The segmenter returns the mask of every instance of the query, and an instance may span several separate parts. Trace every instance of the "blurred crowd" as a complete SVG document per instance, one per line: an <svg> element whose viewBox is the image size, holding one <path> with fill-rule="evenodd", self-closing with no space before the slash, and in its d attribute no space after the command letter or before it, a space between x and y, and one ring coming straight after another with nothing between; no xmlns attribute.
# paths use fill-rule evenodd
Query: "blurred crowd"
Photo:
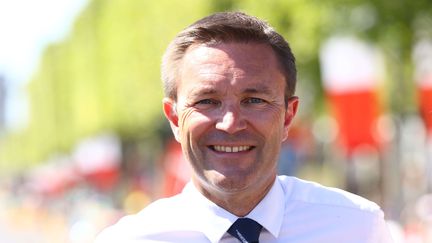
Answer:
<svg viewBox="0 0 432 243"><path fill-rule="evenodd" d="M126 214L136 213L151 201L178 193L189 179L189 167L183 159L179 145L174 141L168 141L161 155L152 166L138 166L149 163L142 158L134 158L135 166L129 161L127 167L124 161L126 156L124 152L117 153L113 146L113 137L104 135L83 142L72 159L61 158L50 162L55 165L50 168L45 163L42 167L13 176L2 178L0 182L0 242L11 243L31 242L44 243L58 242L73 243L81 243L92 242L97 233ZM317 181L325 185L347 188L349 183L354 183L351 189L381 205L386 213L388 224L397 243L432 243L432 198L427 183L425 164L415 162L415 156L406 151L405 155L411 159L409 166L401 162L401 174L384 174L391 177L397 177L396 182L386 177L383 183L380 179L383 174L377 172L380 168L378 156L369 150L357 153L351 161L338 157L329 147L334 145L331 141L320 133L319 124L312 124L311 127L294 127L290 139L284 144L279 169L280 173ZM79 169L81 165L73 160L87 158L87 170ZM100 160L112 161L107 164ZM113 158L120 162L112 162ZM402 188L394 187L399 184Z"/></svg>

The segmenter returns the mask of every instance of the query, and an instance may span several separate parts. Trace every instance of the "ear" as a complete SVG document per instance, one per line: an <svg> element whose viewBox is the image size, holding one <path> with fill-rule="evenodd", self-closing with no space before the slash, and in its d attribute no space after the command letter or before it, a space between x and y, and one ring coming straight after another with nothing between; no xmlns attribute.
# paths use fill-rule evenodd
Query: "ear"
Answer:
<svg viewBox="0 0 432 243"><path fill-rule="evenodd" d="M291 124L292 124L293 119L297 112L299 100L298 97L294 96L289 99L288 98L288 102L285 114L284 121L284 134L282 142L283 141L285 141L287 139Z"/></svg>
<svg viewBox="0 0 432 243"><path fill-rule="evenodd" d="M170 98L164 98L163 101L163 108L165 116L168 120L171 128L176 140L179 142L180 142L179 128L178 125L178 114L176 108L176 102Z"/></svg>

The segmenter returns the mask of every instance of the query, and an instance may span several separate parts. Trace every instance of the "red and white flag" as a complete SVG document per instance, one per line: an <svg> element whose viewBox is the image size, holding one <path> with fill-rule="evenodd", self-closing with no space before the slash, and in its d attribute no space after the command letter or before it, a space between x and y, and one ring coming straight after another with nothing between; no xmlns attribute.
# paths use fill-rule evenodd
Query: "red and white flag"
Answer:
<svg viewBox="0 0 432 243"><path fill-rule="evenodd" d="M417 43L414 49L413 58L415 66L415 79L417 86L418 98L419 106L419 110L426 127L429 136L432 136L432 40L422 40Z"/></svg>
<svg viewBox="0 0 432 243"><path fill-rule="evenodd" d="M100 135L100 136L84 139L77 145L73 154L73 158L78 171L84 178L86 180L101 190L107 191L113 188L118 181L120 173L121 153L121 147L119 139L113 135Z"/></svg>
<svg viewBox="0 0 432 243"><path fill-rule="evenodd" d="M375 131L377 120L381 112L377 93L383 65L379 53L374 47L354 38L337 38L335 37L328 40L321 49L320 58L323 85L332 113L338 124L340 141L347 153L350 153L359 146L364 145L369 145L379 149L380 143Z"/></svg>

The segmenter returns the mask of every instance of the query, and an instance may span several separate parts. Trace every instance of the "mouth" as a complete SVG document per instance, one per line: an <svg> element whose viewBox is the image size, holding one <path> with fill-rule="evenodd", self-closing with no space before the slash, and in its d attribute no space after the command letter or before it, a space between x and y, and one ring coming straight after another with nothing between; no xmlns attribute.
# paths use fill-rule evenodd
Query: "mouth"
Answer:
<svg viewBox="0 0 432 243"><path fill-rule="evenodd" d="M232 153L236 153L241 152L253 150L254 146L249 146L245 145L239 146L231 146L217 145L208 146L214 151L219 152Z"/></svg>

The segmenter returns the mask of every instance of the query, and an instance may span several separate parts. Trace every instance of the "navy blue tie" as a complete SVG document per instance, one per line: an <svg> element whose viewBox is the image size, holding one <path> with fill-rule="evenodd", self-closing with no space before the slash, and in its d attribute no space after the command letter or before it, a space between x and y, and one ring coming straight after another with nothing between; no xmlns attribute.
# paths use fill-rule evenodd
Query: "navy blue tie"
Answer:
<svg viewBox="0 0 432 243"><path fill-rule="evenodd" d="M258 243L259 236L261 231L262 227L260 224L253 220L248 218L238 218L228 230L227 232L239 240L243 243Z"/></svg>

